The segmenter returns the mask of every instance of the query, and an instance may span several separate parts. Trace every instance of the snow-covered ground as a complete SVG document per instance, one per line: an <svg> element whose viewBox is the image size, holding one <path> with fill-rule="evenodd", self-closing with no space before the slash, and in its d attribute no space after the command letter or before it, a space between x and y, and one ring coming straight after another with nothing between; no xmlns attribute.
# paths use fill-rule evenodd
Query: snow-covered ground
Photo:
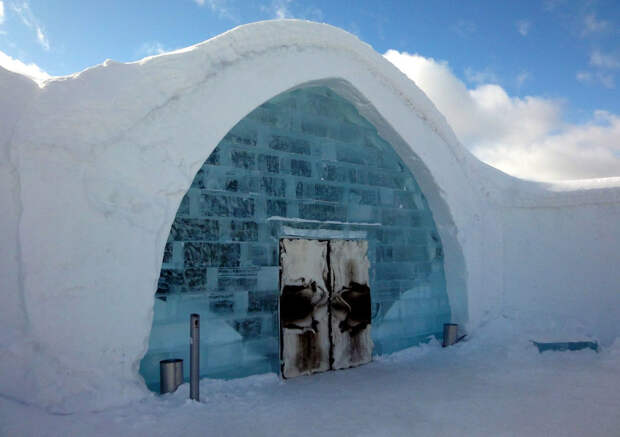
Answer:
<svg viewBox="0 0 620 437"><path fill-rule="evenodd" d="M505 320L480 329L476 337L444 350L435 342L381 358L363 367L282 381L272 374L227 381L201 380L201 403L189 401L187 383L172 395L154 396L118 408L68 415L54 415L38 408L0 398L0 436L139 436L168 435L250 436L425 436L436 435L619 436L620 429L620 341L598 353L591 350L575 352L546 352L542 354L524 338L501 341L491 333L500 331Z"/></svg>

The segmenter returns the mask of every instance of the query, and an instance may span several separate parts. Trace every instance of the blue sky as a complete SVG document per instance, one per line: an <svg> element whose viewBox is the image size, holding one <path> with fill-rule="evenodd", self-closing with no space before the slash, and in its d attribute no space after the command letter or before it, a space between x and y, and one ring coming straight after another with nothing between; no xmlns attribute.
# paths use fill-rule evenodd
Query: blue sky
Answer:
<svg viewBox="0 0 620 437"><path fill-rule="evenodd" d="M0 0L0 64L34 64L52 76L71 74L110 58L119 61L133 61L146 56L195 44L243 23L274 18L300 18L329 23L351 32L383 54L391 50L388 58L419 84L444 113L465 145L483 159L513 174L523 175L523 169L505 168L486 152L505 154L505 148L521 147L519 159L529 150L537 151L551 139L564 141L569 133L580 136L598 128L592 140L597 151L606 150L608 155L598 157L599 162L582 171L577 168L578 159L548 177L563 178L620 175L620 131L620 3L616 0L581 1L561 0L535 1L374 1L362 0L324 1L276 0L272 1L220 0L80 1ZM478 134L466 131L471 120L454 120L456 109L442 90L446 85L441 78L465 93L483 117L491 117L493 111L503 110L510 119L520 116L535 124L531 114L549 122L543 126L533 126L526 143L515 144L514 131L485 138L483 133L508 121L491 119L480 125ZM490 108L489 103L504 99L504 106ZM587 145L581 141L573 152L583 152ZM553 161L555 156L546 156L547 161ZM556 155L570 151L555 150ZM520 166L531 167L531 162Z"/></svg>

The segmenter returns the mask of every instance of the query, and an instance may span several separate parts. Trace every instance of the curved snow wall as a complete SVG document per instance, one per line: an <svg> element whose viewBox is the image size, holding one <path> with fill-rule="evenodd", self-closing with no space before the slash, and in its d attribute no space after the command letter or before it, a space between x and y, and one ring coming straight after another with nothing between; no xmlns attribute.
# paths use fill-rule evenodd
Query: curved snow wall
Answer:
<svg viewBox="0 0 620 437"><path fill-rule="evenodd" d="M388 353L416 344L432 335L441 336L442 324L451 320L443 264L443 250L428 204L413 176L389 144L379 136L373 125L360 115L353 105L326 87L313 87L286 92L255 109L228 133L198 172L178 210L166 244L156 297L149 349L141 364L141 372L150 388L159 389L159 360L180 356L188 367L188 321L190 312L201 314L201 377L235 377L279 370L279 322L278 307L279 279L278 242L281 237L368 239L372 301L372 333L376 354Z"/></svg>

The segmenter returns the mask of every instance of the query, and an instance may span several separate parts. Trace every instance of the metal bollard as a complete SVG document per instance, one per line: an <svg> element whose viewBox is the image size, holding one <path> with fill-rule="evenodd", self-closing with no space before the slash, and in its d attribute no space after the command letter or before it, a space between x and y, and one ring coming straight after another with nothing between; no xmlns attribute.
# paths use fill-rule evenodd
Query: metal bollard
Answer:
<svg viewBox="0 0 620 437"><path fill-rule="evenodd" d="M167 359L160 361L160 392L161 394L173 392L183 383L183 359Z"/></svg>
<svg viewBox="0 0 620 437"><path fill-rule="evenodd" d="M443 330L443 342L442 346L445 347L452 345L457 342L457 338L458 324L446 323Z"/></svg>
<svg viewBox="0 0 620 437"><path fill-rule="evenodd" d="M190 319L190 398L199 402L199 373L200 365L199 361L200 347L200 314L191 314Z"/></svg>

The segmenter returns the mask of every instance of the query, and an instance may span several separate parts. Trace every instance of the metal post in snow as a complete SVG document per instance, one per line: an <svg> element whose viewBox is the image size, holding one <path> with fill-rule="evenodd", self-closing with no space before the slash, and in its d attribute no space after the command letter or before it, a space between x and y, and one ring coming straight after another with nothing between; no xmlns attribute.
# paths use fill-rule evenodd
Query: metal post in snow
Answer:
<svg viewBox="0 0 620 437"><path fill-rule="evenodd" d="M190 398L199 402L199 372L200 366L199 362L200 344L200 314L191 314L190 319Z"/></svg>
<svg viewBox="0 0 620 437"><path fill-rule="evenodd" d="M458 341L457 335L458 329L458 324L450 323L445 323L443 333L443 341L442 346L445 347L450 346L454 344Z"/></svg>

